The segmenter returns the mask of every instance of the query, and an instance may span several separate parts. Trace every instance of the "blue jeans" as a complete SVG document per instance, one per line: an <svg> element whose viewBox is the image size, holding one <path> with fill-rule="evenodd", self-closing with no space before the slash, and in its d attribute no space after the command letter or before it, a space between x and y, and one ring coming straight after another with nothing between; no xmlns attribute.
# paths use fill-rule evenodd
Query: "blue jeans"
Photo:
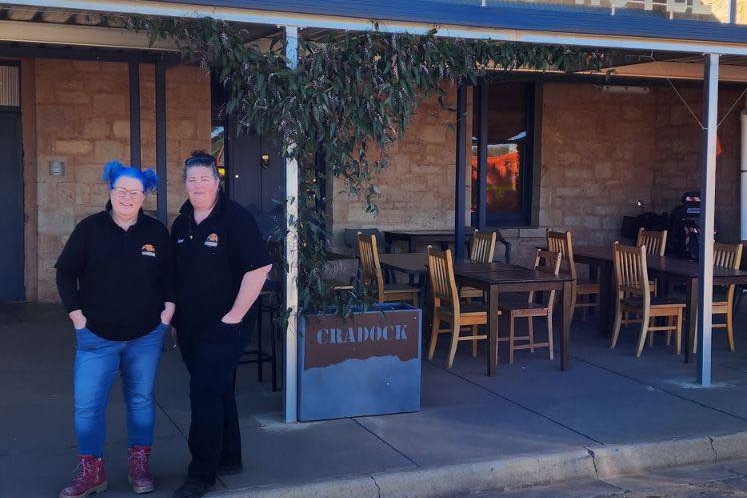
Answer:
<svg viewBox="0 0 747 498"><path fill-rule="evenodd" d="M162 349L163 336L167 327L162 324L147 335L130 341L112 341L99 337L86 328L76 330L76 353L74 369L74 389L75 427L80 454L102 457L106 430L105 424L106 408L112 384L118 370L121 376L124 398L127 408L128 446L152 446L155 413L153 398L153 391L157 368Z"/></svg>

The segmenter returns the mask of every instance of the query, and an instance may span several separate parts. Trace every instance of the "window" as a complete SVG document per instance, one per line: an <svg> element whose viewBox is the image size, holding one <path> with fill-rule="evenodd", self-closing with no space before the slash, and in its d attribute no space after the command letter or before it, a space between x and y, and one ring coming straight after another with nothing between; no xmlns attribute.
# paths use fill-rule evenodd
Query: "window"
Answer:
<svg viewBox="0 0 747 498"><path fill-rule="evenodd" d="M0 64L0 108L6 108L9 110L18 110L20 107L20 81L19 74L20 67L16 64Z"/></svg>
<svg viewBox="0 0 747 498"><path fill-rule="evenodd" d="M525 226L531 224L532 166L534 87L533 83L517 82L495 83L489 85L486 105L480 106L479 97L475 102L473 129L472 160L472 178L473 182L472 197L473 226ZM487 129L487 170L485 174L484 211L481 214L479 180L478 155L480 139L480 109L486 109ZM480 223L481 215L485 220Z"/></svg>

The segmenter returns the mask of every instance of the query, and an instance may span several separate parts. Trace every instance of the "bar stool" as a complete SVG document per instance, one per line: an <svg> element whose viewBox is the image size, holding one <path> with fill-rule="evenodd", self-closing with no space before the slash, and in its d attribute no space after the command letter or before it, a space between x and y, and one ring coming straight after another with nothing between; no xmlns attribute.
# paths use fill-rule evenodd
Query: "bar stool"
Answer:
<svg viewBox="0 0 747 498"><path fill-rule="evenodd" d="M278 326L276 322L280 314L280 310L279 306L280 302L278 290L271 280L266 285L267 288L261 292L257 300L257 344L255 349L248 349L243 352L239 364L257 364L258 381L263 383L263 364L267 362L271 363L271 373L272 391L278 391L276 334ZM270 329L270 352L265 351L263 344L263 317L265 313L269 314L271 324Z"/></svg>

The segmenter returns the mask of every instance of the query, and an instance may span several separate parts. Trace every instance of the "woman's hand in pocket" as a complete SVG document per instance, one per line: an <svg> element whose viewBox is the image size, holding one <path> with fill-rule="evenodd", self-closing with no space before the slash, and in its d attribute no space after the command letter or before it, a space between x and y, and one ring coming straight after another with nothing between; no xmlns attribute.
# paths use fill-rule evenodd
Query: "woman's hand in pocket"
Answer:
<svg viewBox="0 0 747 498"><path fill-rule="evenodd" d="M237 317L231 314L230 310L229 312L224 315L221 319L222 324L233 325L237 325L242 322L242 317Z"/></svg>
<svg viewBox="0 0 747 498"><path fill-rule="evenodd" d="M82 310L78 309L73 311L68 314L76 330L80 330L85 328L87 324L87 318L83 315Z"/></svg>

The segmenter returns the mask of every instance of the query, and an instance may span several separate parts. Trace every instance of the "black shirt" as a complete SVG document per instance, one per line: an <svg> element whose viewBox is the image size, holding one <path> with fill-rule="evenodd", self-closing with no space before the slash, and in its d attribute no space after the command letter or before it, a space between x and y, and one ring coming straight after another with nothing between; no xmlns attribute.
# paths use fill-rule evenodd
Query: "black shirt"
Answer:
<svg viewBox="0 0 747 498"><path fill-rule="evenodd" d="M59 294L68 312L81 309L87 320L86 328L100 337L111 340L124 341L142 337L156 328L160 322L160 315L165 301L174 302L171 248L167 228L158 221L140 212L136 223L125 231L115 223L111 216L109 203L106 210L83 219L74 229L55 265L57 271L56 280Z"/></svg>
<svg viewBox="0 0 747 498"><path fill-rule="evenodd" d="M260 234L254 217L240 205L220 193L215 205L209 216L199 224L195 224L193 207L189 201L185 202L172 226L171 237L174 249L176 268L175 277L177 306L174 324L178 330L202 331L216 324L233 306L245 273L271 264L266 245Z"/></svg>

